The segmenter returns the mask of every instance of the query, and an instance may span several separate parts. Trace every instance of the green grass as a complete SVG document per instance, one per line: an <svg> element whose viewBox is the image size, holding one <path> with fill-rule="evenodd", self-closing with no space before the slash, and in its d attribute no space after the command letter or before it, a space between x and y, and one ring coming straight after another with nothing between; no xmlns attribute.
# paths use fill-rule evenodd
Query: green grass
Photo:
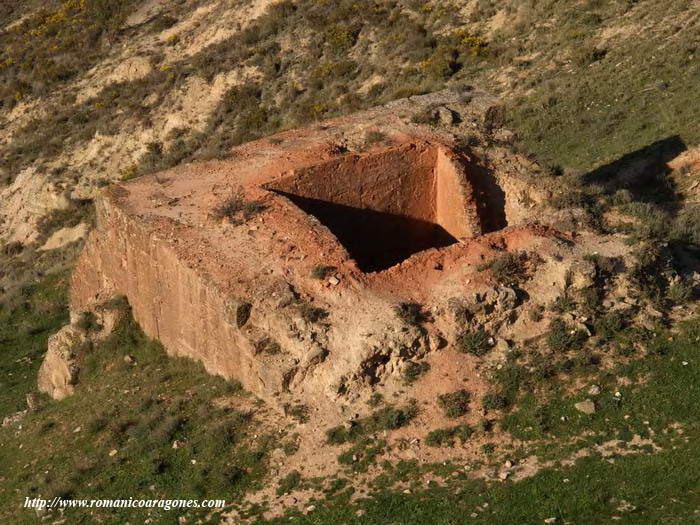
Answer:
<svg viewBox="0 0 700 525"><path fill-rule="evenodd" d="M578 63L568 66L563 63L573 50L600 45L594 38L603 27L646 24L673 13L680 21L689 15L690 4L684 0L673 0L662 4L651 1L632 2L609 0L578 5L575 10L565 2L542 2L528 8L530 18L537 21L553 17L558 19L554 29L542 24L519 42L521 56L540 51L561 65L553 69L543 68L531 72L527 69L535 64L525 61L515 66L526 73L521 85L529 94L509 101L510 125L520 133L523 147L545 162L576 170L585 171L677 134L689 145L700 143L700 132L697 125L700 109L695 102L700 94L700 86L696 80L700 71L700 65L695 58L698 41L697 22L681 30L674 24L655 25L645 32L645 39L629 38L609 48L607 54L596 62ZM505 29L500 46L512 46L506 39L519 29ZM545 41L549 49L541 47Z"/></svg>
<svg viewBox="0 0 700 525"><path fill-rule="evenodd" d="M621 429L630 429L642 435L648 434L646 420L651 428L661 430L675 423L697 425L697 419L700 414L697 403L700 398L700 319L684 323L680 335L662 331L646 344L648 355L620 366L612 372L606 373L595 379L603 390L597 399L598 411L590 416L579 413L573 407L574 403L588 397L585 392L578 396L571 397L556 389L545 398L541 394L529 393L520 403L520 408L504 419L501 427L517 436L526 439L539 439L549 436L560 438L572 437L586 430L605 432L609 437ZM632 385L626 386L617 383L617 377L625 377L632 381Z"/></svg>
<svg viewBox="0 0 700 525"><path fill-rule="evenodd" d="M243 404L245 394L238 386L207 374L202 366L184 358L168 357L161 346L143 335L130 317L106 340L80 355L82 369L76 395L58 402L42 397L40 410L28 413L18 425L0 429L0 499L5 503L0 511L0 522L33 523L33 512L20 509L25 497L112 498L179 498L192 499L221 498L230 503L240 502L246 490L258 487L267 470L267 457L271 450L282 446L279 433L273 438L262 430L251 413L233 408L217 408L212 401L223 396L233 398L233 405ZM176 514L157 510L131 509L95 509L93 513L69 511L65 515L71 523L142 521L149 517L153 523L172 523ZM25 384L13 388L8 399L3 394L3 411L17 409L23 394L36 384L34 366ZM39 335L21 336L13 343L22 349L27 341L38 356L44 349L46 325L35 319L32 325L42 329ZM45 290L32 298L36 302L50 292ZM133 358L133 364L123 360L127 354ZM204 516L193 511L188 517ZM61 316L52 327L64 321Z"/></svg>
<svg viewBox="0 0 700 525"><path fill-rule="evenodd" d="M68 321L68 313L66 305L66 275L62 274L50 277L34 285L24 287L17 298L0 311L0 397L0 420L26 407L26 395L36 389L37 373L47 346L48 337Z"/></svg>
<svg viewBox="0 0 700 525"><path fill-rule="evenodd" d="M695 439L686 445L652 455L643 454L616 458L613 465L597 457L585 458L572 467L558 470L545 470L533 477L517 483L493 483L465 480L453 482L447 488L435 487L408 494L398 490L383 490L355 504L348 504L346 492L304 517L302 523L323 524L339 523L374 524L399 523L403 525L431 523L447 524L478 523L490 524L499 523L539 524L554 516L558 523L607 523L614 517L620 517L623 524L664 523L697 523L700 498L697 487L700 482L700 442L696 431ZM633 506L635 510L620 511L625 502ZM289 523L288 517L272 523ZM360 517L356 513L361 509L365 512Z"/></svg>

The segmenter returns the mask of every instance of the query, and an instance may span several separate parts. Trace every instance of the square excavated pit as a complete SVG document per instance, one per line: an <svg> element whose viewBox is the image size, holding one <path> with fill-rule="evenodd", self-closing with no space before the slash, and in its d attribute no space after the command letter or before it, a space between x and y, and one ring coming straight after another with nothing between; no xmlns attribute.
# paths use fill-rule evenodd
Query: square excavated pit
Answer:
<svg viewBox="0 0 700 525"><path fill-rule="evenodd" d="M315 217L331 231L363 272L376 272L392 267L414 254L430 248L442 248L482 233L470 185L463 166L443 147L429 144L412 143L382 149L362 155L347 155L332 160L295 170L292 175L277 182L266 185L267 189L284 196L303 211Z"/></svg>
<svg viewBox="0 0 700 525"><path fill-rule="evenodd" d="M530 176L532 166L496 142L484 148L456 150L456 138L469 134L485 144L496 102L484 94L447 92L395 102L391 105L236 147L230 159L192 164L111 186L97 200L97 225L87 241L71 280L71 316L75 323L86 310L100 314L115 295L127 297L135 319L147 335L160 341L170 354L202 361L207 371L240 381L245 388L280 408L291 402L329 408L348 406L365 387L399 376L405 364L456 338L463 327L450 316L451 302L490 289L474 266L505 239L474 239L500 228L525 224L538 212L533 203L547 198L535 192L538 175ZM408 326L396 313L396 305L407 302L421 304L435 319L419 327ZM415 122L413 116L434 112L437 102L460 116L453 124L428 126ZM385 143L366 150L366 135L372 129L384 134ZM513 230L509 249L530 241ZM317 279L319 266L333 267L332 278ZM233 203L231 214L221 217L218 211L225 203ZM338 153L345 146L351 153Z"/></svg>

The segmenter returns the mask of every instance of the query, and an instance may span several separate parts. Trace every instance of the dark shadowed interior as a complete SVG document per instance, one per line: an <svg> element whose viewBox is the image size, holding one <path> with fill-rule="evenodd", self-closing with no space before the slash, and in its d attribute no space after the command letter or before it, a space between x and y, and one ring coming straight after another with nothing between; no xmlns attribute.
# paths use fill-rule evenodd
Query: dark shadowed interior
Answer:
<svg viewBox="0 0 700 525"><path fill-rule="evenodd" d="M459 242L440 225L431 222L369 209L362 209L311 198L280 192L276 192L285 196L306 213L314 216L334 234L357 263L359 268L365 272L374 272L384 270L401 262L416 253L431 248L441 248Z"/></svg>

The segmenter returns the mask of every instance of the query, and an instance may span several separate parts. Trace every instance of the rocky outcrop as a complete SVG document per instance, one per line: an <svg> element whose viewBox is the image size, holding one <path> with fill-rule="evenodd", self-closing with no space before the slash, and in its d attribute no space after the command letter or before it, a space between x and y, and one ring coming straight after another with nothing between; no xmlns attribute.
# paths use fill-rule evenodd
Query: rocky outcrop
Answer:
<svg viewBox="0 0 700 525"><path fill-rule="evenodd" d="M47 394L54 399L59 400L73 394L78 380L79 368L76 351L87 341L84 332L72 324L64 327L58 332L50 337L48 343L48 349L39 371L38 378L38 387L39 391Z"/></svg>
<svg viewBox="0 0 700 525"><path fill-rule="evenodd" d="M92 344L101 340L110 335L127 312L126 302L116 297L111 300L103 303L90 305L88 309L72 313L72 322L51 336L48 341L48 347L38 374L38 390L48 395L54 399L60 400L73 394L78 383L81 369L81 359Z"/></svg>

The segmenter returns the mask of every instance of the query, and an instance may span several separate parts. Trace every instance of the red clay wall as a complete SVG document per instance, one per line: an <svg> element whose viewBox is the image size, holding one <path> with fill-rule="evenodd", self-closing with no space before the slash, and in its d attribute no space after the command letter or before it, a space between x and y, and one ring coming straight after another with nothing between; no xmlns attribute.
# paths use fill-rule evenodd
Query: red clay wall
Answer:
<svg viewBox="0 0 700 525"><path fill-rule="evenodd" d="M442 148L438 148L436 154L435 173L436 187L435 204L436 212L435 221L454 237L459 240L465 240L481 235L482 230L472 189L468 179L468 168L454 159L452 155Z"/></svg>
<svg viewBox="0 0 700 525"><path fill-rule="evenodd" d="M296 171L294 175L278 183L269 185L270 189L356 208L368 209L433 222L435 215L435 189L433 173L437 149L428 145L407 144L366 155L345 156Z"/></svg>

